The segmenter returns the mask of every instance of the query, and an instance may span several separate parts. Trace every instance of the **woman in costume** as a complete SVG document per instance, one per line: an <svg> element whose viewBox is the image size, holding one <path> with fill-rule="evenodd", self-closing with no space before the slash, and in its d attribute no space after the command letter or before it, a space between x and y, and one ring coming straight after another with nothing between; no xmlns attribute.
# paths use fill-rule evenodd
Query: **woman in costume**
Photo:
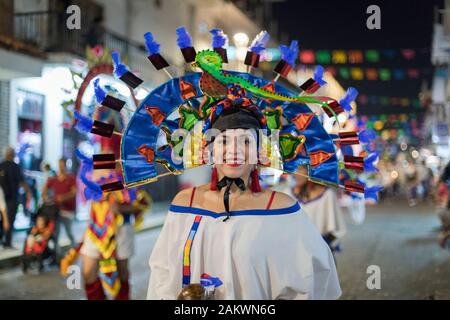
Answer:
<svg viewBox="0 0 450 320"><path fill-rule="evenodd" d="M184 286L194 283L200 283L204 272L219 279L224 283L215 290L215 299L337 299L341 293L332 254L297 202L286 194L269 190L261 190L258 179L258 164L250 162L250 153L256 153L256 144L252 144L253 135L247 129L262 129L262 123L238 103L235 108L230 107L212 123L212 128L222 131L211 144L214 162L211 183L182 191L173 200L163 228L150 257L151 276L148 293L148 299L175 299Z"/></svg>
<svg viewBox="0 0 450 320"><path fill-rule="evenodd" d="M79 254L83 257L82 266L87 300L105 300L108 296L116 300L130 300L129 270L128 263L134 252L134 232L142 224L144 212L149 209L151 202L149 195L143 190L137 189L121 190L103 194L97 182L106 183L122 179L120 171L115 163L107 160L120 155L120 137L107 135L109 126L121 127L123 119L121 115L105 107L99 107L95 113L95 117L99 119L93 122L105 123L103 127L97 128L98 139L101 151L105 153L110 152L109 156L91 159L76 149L76 154L81 162L80 178L86 187L84 194L86 199L92 200L90 211L90 220L86 231L81 243L75 248L71 249L68 254L61 262L61 271L63 275L67 275L67 269L75 260ZM76 128L82 132L86 132L83 123L92 121L76 113L75 117L78 121ZM94 168L103 170L92 172Z"/></svg>
<svg viewBox="0 0 450 320"><path fill-rule="evenodd" d="M155 89L140 103L121 135L120 158L109 155L93 155L94 168L102 162L120 163L124 179L101 184L99 188L104 192L123 190L152 182L165 175L181 173L185 170L204 165L212 165L211 183L182 191L174 198L162 230L150 258L151 278L149 282L148 299L187 299L211 297L222 299L337 299L341 293L333 257L329 248L296 200L284 194L260 189L258 167L266 166L296 175L301 164L308 166L307 178L311 180L357 192L364 192L364 185L355 181L348 181L342 186L339 180L339 163L335 143L358 144L357 132L343 132L332 138L306 103L318 104L327 115L338 121L337 115L348 110L356 95L353 88L339 101L333 98L311 95L326 83L322 80L323 68L317 68L314 76L302 85L300 95L285 88L276 82L279 77L286 77L295 64L298 53L297 42L293 41L290 46L279 46L283 57L274 70L278 75L271 81L250 74L252 68L257 68L260 54L268 40L267 32L261 32L252 43L245 60L249 72L235 72L222 69L227 60L226 37L220 29L213 29L213 49L196 52L185 28L178 28L177 32L179 45L185 61L201 72L190 73L173 79L166 69L169 65L159 51L160 46L149 31L145 36L148 58L157 70L164 70L172 79ZM139 86L142 81L123 64L115 54L115 75L132 88ZM105 93L97 100L103 105L120 112L125 104ZM88 132L114 134L114 128L103 123L86 121ZM363 157L344 158L344 161L363 163ZM163 164L168 171L163 173L156 171L156 163Z"/></svg>
<svg viewBox="0 0 450 320"><path fill-rule="evenodd" d="M108 296L116 300L130 300L129 271L128 262L134 252L134 231L141 226L143 219L143 214L150 206L151 200L146 192L142 190L122 190L104 194L95 182L105 183L122 178L116 170L105 170L100 174L96 171L93 176L93 181L87 178L87 173L92 170L92 161L77 150L77 155L83 163L80 172L80 179L87 185L86 193L88 199L92 199L89 224L81 243L76 248L72 248L67 255L61 262L61 271L63 275L67 275L68 267L73 264L79 254L83 257L82 266L87 300L105 300Z"/></svg>
<svg viewBox="0 0 450 320"><path fill-rule="evenodd" d="M140 211L132 205L131 195L127 192L117 191L106 195L99 201L92 202L91 207L90 222L80 249L80 253L83 259L82 266L86 295L89 300L102 300L106 299L105 291L112 297L117 300L127 300L130 298L129 289L129 273L128 262L134 251L134 231L132 223L132 216Z"/></svg>
<svg viewBox="0 0 450 320"><path fill-rule="evenodd" d="M339 250L339 240L346 234L346 225L338 202L338 198L334 190L307 180L304 176L297 176L297 184L294 189L294 193L302 208L307 214L322 236L325 241L333 252ZM300 168L300 172L306 172L305 168Z"/></svg>

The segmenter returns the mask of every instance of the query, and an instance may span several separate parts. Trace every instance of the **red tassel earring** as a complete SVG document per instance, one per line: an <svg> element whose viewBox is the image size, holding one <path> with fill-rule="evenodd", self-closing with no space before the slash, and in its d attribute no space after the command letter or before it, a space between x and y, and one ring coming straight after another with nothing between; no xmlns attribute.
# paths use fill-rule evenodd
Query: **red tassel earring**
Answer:
<svg viewBox="0 0 450 320"><path fill-rule="evenodd" d="M259 181L259 177L258 170L256 167L251 173L251 187L250 185L251 190L253 193L257 193L262 191L261 188Z"/></svg>
<svg viewBox="0 0 450 320"><path fill-rule="evenodd" d="M210 186L210 190L215 191L217 191L217 187L218 177L217 168L215 167L213 167L211 173L211 179Z"/></svg>

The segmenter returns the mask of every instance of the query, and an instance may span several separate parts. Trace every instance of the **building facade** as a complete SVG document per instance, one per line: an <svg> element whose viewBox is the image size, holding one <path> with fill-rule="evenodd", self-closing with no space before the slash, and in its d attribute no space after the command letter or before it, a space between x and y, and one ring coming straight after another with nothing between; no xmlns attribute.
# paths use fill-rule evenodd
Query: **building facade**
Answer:
<svg viewBox="0 0 450 320"><path fill-rule="evenodd" d="M183 74L190 69L184 62L176 41L176 27L187 26L197 50L209 48L211 39L209 30L215 27L221 28L231 37L230 46L234 45L232 35L239 32L248 34L251 38L260 31L254 22L247 18L232 2L219 0L159 0L134 1L126 0L75 0L71 1L51 0L0 0L0 148L10 145L15 147L23 167L31 172L38 172L44 162L56 169L58 160L63 156L70 159L67 164L76 171L76 162L73 152L80 142L73 131L64 128L64 114L61 104L67 97L66 91L70 91L73 80L71 72L73 65L86 62L86 46L98 43L112 50L119 50L127 64L145 80L144 88L148 91L167 80L166 73L156 71L147 59L143 34L150 30L161 44L161 53L170 63L169 72L175 76ZM151 191L156 200L168 200L176 193L177 189L208 181L209 168L200 168L180 176L166 177L155 183ZM67 22L74 12L66 9L75 4L80 10L81 25L79 29L68 29ZM236 60L230 47L230 68L236 70L242 62Z"/></svg>

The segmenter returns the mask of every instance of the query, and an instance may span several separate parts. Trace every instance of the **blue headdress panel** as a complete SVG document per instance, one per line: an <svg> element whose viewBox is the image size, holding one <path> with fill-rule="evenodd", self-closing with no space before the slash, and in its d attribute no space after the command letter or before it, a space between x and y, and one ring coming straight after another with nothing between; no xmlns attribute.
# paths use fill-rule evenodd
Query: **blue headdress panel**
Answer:
<svg viewBox="0 0 450 320"><path fill-rule="evenodd" d="M307 154L305 155L299 152L295 158L288 161L284 161L284 171L289 172L295 172L301 164L311 164L309 154L317 152L322 152L328 155L327 160L318 165L310 166L310 177L315 180L324 181L334 184L339 184L338 173L338 161L335 146L332 138L326 131L318 118L307 105L296 103L286 103L278 100L268 101L260 98L257 104L261 111L268 107L273 108L281 106L283 110L283 115L288 123L292 123L292 119L301 114L310 115L309 123L303 130L299 130L295 125L285 125L280 133L292 133L295 135L304 135L306 139L304 144ZM255 85L259 87L264 87L272 84L272 82L262 78L247 73L243 73L227 71L227 73L238 75ZM274 89L276 93L288 96L295 96L296 94L275 82Z"/></svg>
<svg viewBox="0 0 450 320"><path fill-rule="evenodd" d="M167 117L181 105L185 104L187 99L183 99L180 88L180 79L193 85L194 89L193 92L199 93L195 98L203 96L197 82L201 74L193 73L180 78L171 79L162 85L153 90L141 103L132 117L123 135L121 147L121 157L123 161L123 167L125 183L127 185L142 182L157 177L156 162L158 158L167 162L177 169L183 168L171 162L171 148L164 147L158 151L156 146L160 128L164 124L169 130L173 131L179 128L176 121L167 120ZM161 117L162 121L158 124L157 116ZM154 110L153 116L149 110Z"/></svg>
<svg viewBox="0 0 450 320"><path fill-rule="evenodd" d="M167 119L176 109L189 101L191 105L198 108L198 103L192 103L203 96L199 83L202 73L192 73L183 77L172 79L152 91L141 103L129 123L123 135L121 150L121 155L123 166L125 185L141 184L157 178L156 164L158 160L166 163L174 170L184 170L183 163L174 163L172 159L172 148L167 145L157 148L157 140L162 126L171 133L180 127L180 119ZM339 184L338 177L338 162L332 138L328 135L319 120L307 105L295 103L285 103L278 101L268 101L264 99L257 99L256 104L261 111L270 108L281 106L284 117L288 123L292 123L292 118L301 114L311 115L311 119L302 131L292 124L284 125L280 134L288 133L294 136L302 135L306 138L304 143L306 154L298 152L293 159L285 160L283 164L283 170L289 172L295 172L301 164L311 164L309 154L320 151L330 156L322 163L311 167L310 174L312 179L327 182L333 184ZM237 75L260 87L271 85L270 81L246 73L226 72ZM296 95L279 84L274 84L274 89L278 93L290 96ZM186 86L190 88L188 98L183 91Z"/></svg>
<svg viewBox="0 0 450 320"><path fill-rule="evenodd" d="M338 171L339 162L336 155L336 151L334 143L331 137L325 130L317 116L313 114L310 108L302 104L290 103L284 106L284 115L289 122L294 118L300 114L309 114L311 117L309 124L303 131L299 131L306 137L305 146L309 157L310 173L310 177L314 180L323 180L335 184L339 184ZM328 159L318 165L314 165L311 162L311 154L323 153ZM298 168L298 166L293 168L289 167L286 171L295 172Z"/></svg>

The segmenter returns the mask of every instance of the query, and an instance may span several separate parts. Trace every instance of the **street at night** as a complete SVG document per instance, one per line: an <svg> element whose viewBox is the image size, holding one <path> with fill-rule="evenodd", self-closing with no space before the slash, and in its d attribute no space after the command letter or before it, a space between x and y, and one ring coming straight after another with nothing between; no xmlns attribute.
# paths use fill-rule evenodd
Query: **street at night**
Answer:
<svg viewBox="0 0 450 320"><path fill-rule="evenodd" d="M343 292L341 299L450 299L450 268L449 253L442 250L435 241L439 224L439 220L430 206L422 206L411 209L405 203L397 204L390 203L368 208L366 222L361 226L350 225L349 234L343 240L343 252L337 254L337 264ZM0 271L0 286L11 288L2 294L3 299L38 299L42 300L65 299L86 299L81 289L67 289L66 279L61 276L58 269L50 267L48 271L41 275L33 274L23 275L20 267ZM131 260L132 279L131 284L132 299L146 299L149 274L148 259L161 229L157 229L136 234L136 254ZM381 270L381 289L369 290L365 284L369 275L366 268L371 265L378 265Z"/></svg>
<svg viewBox="0 0 450 320"><path fill-rule="evenodd" d="M383 311L386 304L411 302L397 310L414 312L419 300L434 306L450 300L450 0L139 0L0 0L0 318L5 305L80 304L81 316L87 316L86 301L110 300L104 311L113 313L116 307L128 313L119 300L151 310L149 317L162 313L161 319L209 318L244 319L251 315L269 319L284 319L293 312L303 317L301 300L320 300L320 306L311 304L315 311L325 311L335 318L340 307L346 309L370 299L368 310Z"/></svg>

